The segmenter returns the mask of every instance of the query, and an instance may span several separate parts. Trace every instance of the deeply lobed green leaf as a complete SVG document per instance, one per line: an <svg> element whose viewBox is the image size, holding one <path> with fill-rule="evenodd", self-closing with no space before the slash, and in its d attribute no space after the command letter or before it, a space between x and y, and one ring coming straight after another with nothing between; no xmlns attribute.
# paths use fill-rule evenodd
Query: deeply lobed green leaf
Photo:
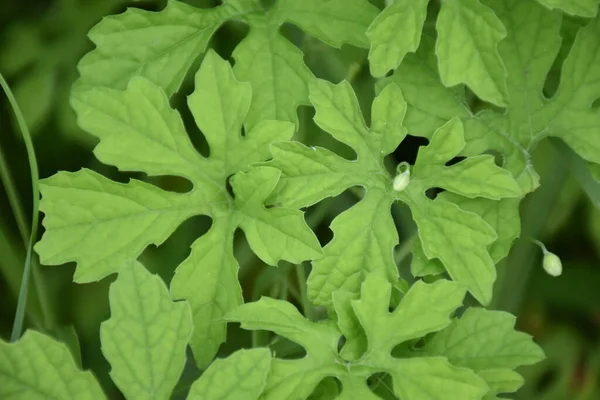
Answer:
<svg viewBox="0 0 600 400"><path fill-rule="evenodd" d="M111 317L100 325L100 336L103 353L111 366L111 377L127 399L164 399L169 398L182 373L186 359L186 349L192 333L192 320L190 308L185 302L173 302L170 298L168 289L160 277L150 274L139 262L135 262L123 269L115 282L111 285L109 295Z"/></svg>
<svg viewBox="0 0 600 400"><path fill-rule="evenodd" d="M271 369L262 399L295 398L306 399L325 377L336 376L342 384L342 391L339 398L376 398L367 385L367 377L379 372L386 372L392 376L395 395L407 400L427 398L434 399L445 399L448 393L454 393L462 399L481 399L488 389L484 381L472 371L454 366L442 357L424 357L396 358L391 356L391 350L397 345L439 330L450 324L449 316L462 302L465 292L458 284L447 281L439 281L430 285L420 282L413 286L393 312L389 312L391 285L382 277L372 274L363 282L360 299L351 301L352 310L366 334L367 349L356 360L344 360L337 352L338 341L343 334L350 343L353 339L344 323L337 326L332 322L311 322L303 318L291 304L284 301L263 298L257 302L245 304L227 316L229 320L241 322L244 329L263 329L270 330L303 346L307 352L306 357L298 360L273 359Z"/></svg>
<svg viewBox="0 0 600 400"><path fill-rule="evenodd" d="M263 120L277 120L297 122L296 109L298 105L307 104L307 85L314 77L304 63L302 52L278 32L284 22L294 23L309 34L332 46L339 47L346 43L364 47L368 45L365 32L378 10L366 0L308 0L302 1L278 0L271 9L265 9L259 0L229 0L216 7L207 9L196 8L174 0L170 0L161 12L150 12L133 8L122 14L105 18L90 33L90 37L97 47L83 58L79 65L81 76L76 86L79 91L101 87L125 89L133 76L143 76L165 90L169 96L178 90L188 70L196 58L205 51L209 41L217 29L228 20L242 21L250 26L250 34L234 49L233 56L236 62L234 69L237 77L250 83L253 89L253 99L245 124L250 129Z"/></svg>
<svg viewBox="0 0 600 400"><path fill-rule="evenodd" d="M105 395L94 377L89 371L84 372L78 369L66 345L36 331L28 331L15 343L6 343L0 339L0 398L10 400L28 400L54 398L61 399L76 399L91 400L104 399Z"/></svg>
<svg viewBox="0 0 600 400"><path fill-rule="evenodd" d="M209 363L225 336L225 324L219 318L241 302L241 291L237 278L238 265L233 255L233 233L239 227L244 230L251 247L262 260L274 266L281 259L297 263L321 256L320 244L304 221L302 212L290 209L264 208L263 203L279 179L280 172L270 167L260 167L245 171L251 164L269 158L269 142L290 139L294 126L287 122L263 121L242 137L241 128L250 107L251 89L249 84L237 81L229 64L210 50L196 76L196 90L189 96L188 105L210 148L210 158L205 158L197 153L185 132L180 115L171 108L164 92L145 78L133 78L125 92L102 87L74 93L72 101L81 125L101 140L94 152L100 160L126 171L139 170L151 175L175 175L189 179L195 187L188 193L171 193L135 179L127 184L116 183L88 170L71 173L61 172L42 183L42 199L40 208L46 215L43 221L46 231L36 248L43 263L55 265L70 261L78 262L74 279L78 282L90 282L119 271L133 260L150 244L161 245L184 220L195 215L209 215L213 221L209 232L193 243L190 256L179 266L171 283L171 294L177 299L187 299L192 309L195 327L191 344L200 365ZM237 173L231 180L234 197L227 193L227 181Z"/></svg>
<svg viewBox="0 0 600 400"><path fill-rule="evenodd" d="M340 288L356 293L365 276L375 270L384 272L391 283L398 278L392 252L399 239L389 209L395 201L402 201L409 206L417 226L424 253L428 259L438 258L453 278L464 284L481 303L489 302L495 275L494 263L487 248L496 240L496 233L481 217L441 198L431 200L425 195L428 189L438 187L468 198L482 197L492 200L521 197L521 190L508 171L496 166L491 155L473 156L451 166L444 165L462 152L466 144L463 137L463 127L459 119L454 119L436 131L429 145L421 148L414 166L410 167L410 183L403 191L397 192L392 187L393 178L383 165L384 157L392 152L407 134L403 124L406 105L399 87L389 84L374 101L371 128L366 126L354 93L347 82L335 85L319 80L311 89L311 100L316 109L315 122L336 139L352 147L358 156L351 162L323 148L310 148L297 143L281 143L272 145L273 161L269 164L283 171L282 179L270 201L292 207L308 206L328 196L334 196L351 187L359 185L366 189L366 194L360 202L337 217L331 225L335 238L324 248L325 256L315 262L308 283L309 296L316 304L330 306L333 292Z"/></svg>

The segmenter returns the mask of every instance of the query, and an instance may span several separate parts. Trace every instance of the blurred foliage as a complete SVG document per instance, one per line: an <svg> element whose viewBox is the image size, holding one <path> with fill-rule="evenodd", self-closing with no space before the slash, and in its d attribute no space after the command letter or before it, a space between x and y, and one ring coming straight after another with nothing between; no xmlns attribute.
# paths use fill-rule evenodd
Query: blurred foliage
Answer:
<svg viewBox="0 0 600 400"><path fill-rule="evenodd" d="M533 334L546 351L549 360L524 370L526 385L518 394L518 399L562 400L600 400L600 212L588 198L565 160L551 143L545 142L535 151L534 162L541 176L542 187L522 203L523 237L517 241L509 257L498 266L499 277L493 307L517 313L519 328ZM123 174L96 161L91 153L95 140L78 128L68 100L70 87L77 75L76 62L92 47L86 36L87 31L105 15L122 12L130 5L151 10L163 8L165 1L91 0L4 0L0 6L0 70L13 89L34 136L41 177L47 177L60 170L94 169L116 180L125 181L132 177L145 178L139 174ZM95 283L76 285L71 282L74 266L43 269L29 295L27 326L51 333L68 344L84 368L92 369L111 398L119 398L120 394L108 378L108 365L100 352L99 324L109 317L107 291L114 276ZM350 80L358 94L366 119L374 93L374 80L370 77L366 61L367 51L349 46L333 49L302 34L298 29L284 25L283 33L305 52L305 60L316 76L338 82L344 79ZM26 252L7 195L9 188L0 185L0 336L9 338ZM247 301L267 294L301 304L299 288L308 272L304 267L282 265L277 269L265 267L250 251L241 234L236 239L236 255L241 265L240 278ZM0 100L0 155L8 165L24 210L31 209L31 185L26 154L7 101L3 96ZM150 247L142 254L142 261L168 283L175 267L187 256L192 240L208 229L211 220L198 216L184 223L167 242L158 248ZM357 202L356 194L350 190L307 210L307 219L323 245L331 239L330 223L335 216ZM250 336L234 327L220 353L227 354L235 347L267 343L280 355L299 357L297 345L258 332ZM312 121L314 110L302 106L299 110L302 128L297 134L305 143L333 148L341 154L351 156L353 152L323 134ZM393 210L401 241L397 256L402 271L407 271L411 257L405 257L415 230L407 209L399 206ZM211 45L223 56L228 57L234 46L248 31L241 25L228 23L218 31ZM558 279L546 275L541 267L542 251L526 237L538 239L563 260L564 272ZM394 154L395 161L414 161L418 147L427 143L425 139L409 137L405 146ZM191 115L184 105L185 96L192 91L189 77L172 102L183 113L187 128L194 132ZM186 191L189 183L173 177L147 179L166 190ZM562 60L566 55L563 50L547 82L547 95L555 90ZM566 20L563 29L565 49L572 43L578 20ZM180 383L181 394L199 373L190 362ZM216 4L216 0L188 0L194 6L207 7ZM377 377L384 393L387 377ZM194 143L201 152L205 145L200 138ZM306 311L317 316L324 311L315 309ZM373 2L382 6L383 0Z"/></svg>

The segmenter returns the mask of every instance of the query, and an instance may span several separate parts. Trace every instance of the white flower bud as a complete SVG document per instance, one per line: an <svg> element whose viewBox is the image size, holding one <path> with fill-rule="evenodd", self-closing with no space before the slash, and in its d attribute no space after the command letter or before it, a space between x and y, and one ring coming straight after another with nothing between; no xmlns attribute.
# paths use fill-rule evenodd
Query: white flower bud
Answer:
<svg viewBox="0 0 600 400"><path fill-rule="evenodd" d="M393 189L396 191L400 192L404 190L408 185L410 181L410 174L409 170L406 170L395 177L393 181Z"/></svg>
<svg viewBox="0 0 600 400"><path fill-rule="evenodd" d="M550 275L554 277L560 276L562 273L562 264L560 258L555 254L550 252L546 252L543 258L543 267L546 272Z"/></svg>

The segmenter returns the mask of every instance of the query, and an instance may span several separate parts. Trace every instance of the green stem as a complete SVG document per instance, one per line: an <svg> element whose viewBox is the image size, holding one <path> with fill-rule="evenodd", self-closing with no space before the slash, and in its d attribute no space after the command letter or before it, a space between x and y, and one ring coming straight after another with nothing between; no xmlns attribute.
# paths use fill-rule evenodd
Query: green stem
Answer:
<svg viewBox="0 0 600 400"><path fill-rule="evenodd" d="M534 266L539 266L537 260L538 254L526 240L519 240L515 244L509 256L497 270L498 275L493 298L490 308L507 311L517 315L522 303L531 271ZM523 236L528 237L540 237L547 220L553 211L560 193L568 176L568 169L560 162L550 164L544 174L545 182L537 191L531 194L524 206L523 214Z"/></svg>
<svg viewBox="0 0 600 400"><path fill-rule="evenodd" d="M31 230L27 231L26 224L22 221L26 220L25 213L22 208L18 200L17 191L11 178L7 163L3 162L1 166L3 171L2 178L5 183L8 193L13 192L8 198L13 197L11 204L14 213L21 226L19 229L25 241L27 250L15 317L11 337L11 341L16 341L20 336L22 331L26 306L30 278L32 267L32 261L33 245L37 238L37 232L39 216L39 189L38 184L39 178L37 162L31 136L21 111L13 94L1 73L0 76L0 85L6 94L15 116L26 147L29 164L32 183L33 205L32 213ZM34 272L38 279L34 279L40 298L45 299L45 289L39 275ZM50 320L49 310L46 307L50 305L42 301L42 311L47 327ZM9 180L5 180L7 176Z"/></svg>

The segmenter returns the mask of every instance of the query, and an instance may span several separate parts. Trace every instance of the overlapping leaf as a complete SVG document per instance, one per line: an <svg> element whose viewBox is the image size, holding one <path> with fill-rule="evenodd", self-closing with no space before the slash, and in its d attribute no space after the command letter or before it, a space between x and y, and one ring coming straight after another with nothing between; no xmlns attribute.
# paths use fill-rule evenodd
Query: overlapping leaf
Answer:
<svg viewBox="0 0 600 400"><path fill-rule="evenodd" d="M461 155L473 155L488 151L501 154L504 169L510 170L526 193L539 187L539 178L530 159L530 152L540 140L547 136L559 136L594 167L600 162L600 113L590 105L600 96L597 73L600 69L600 29L597 17L580 31L562 70L562 78L556 95L550 99L544 97L543 90L547 75L559 51L561 41L560 37L561 17L560 12L551 12L533 1L503 0L484 3L492 8L507 30L507 37L499 44L499 53L508 71L508 106L504 112L487 110L476 112L471 109L461 88L445 89L438 76L433 39L426 33L422 38L420 47L415 55L408 55L390 80L401 87L408 106L404 124L412 134L430 138L436 129L454 117L460 117L464 122L466 146ZM518 201L509 199L494 203L484 199L463 199L453 195L451 201L484 217L495 229L499 238L490 249L495 262L504 257L519 231Z"/></svg>
<svg viewBox="0 0 600 400"><path fill-rule="evenodd" d="M476 113L471 110L460 90L445 89L437 76L432 40L427 35L423 37L417 54L408 56L391 79L401 87L408 105L405 124L411 133L430 138L436 128L455 116L462 117L465 128L466 145L463 155L479 154L488 150L501 152L505 168L511 171L526 192L534 189L540 184L529 157L530 150L544 137L555 136L562 139L587 161L596 164L600 163L600 113L591 104L600 97L600 21L597 17L581 29L562 68L562 77L556 94L550 99L544 98L543 91L547 75L560 49L561 13L548 10L533 0L502 0L485 2L495 13L506 29L508 36L498 44L499 53L508 73L508 91L506 111L500 112L487 109Z"/></svg>
<svg viewBox="0 0 600 400"><path fill-rule="evenodd" d="M451 325L436 334L430 342L422 349L422 353L429 356L444 356L454 365L468 368L478 373L488 384L495 394L516 391L522 383L522 379L519 374L513 371L517 367L536 363L544 359L544 354L541 348L534 343L529 335L514 330L515 317L505 312L491 311L478 308L469 308L461 318L453 321Z"/></svg>
<svg viewBox="0 0 600 400"><path fill-rule="evenodd" d="M204 52L211 37L221 24L229 20L243 21L250 26L250 32L234 51L236 77L251 83L253 90L252 104L245 123L250 129L264 119L297 122L296 106L308 103L307 85L313 76L304 63L302 52L278 32L284 22L294 23L309 34L332 46L339 47L345 43L366 47L368 43L365 32L378 10L366 0L306 0L299 2L292 0L279 0L268 10L257 0L228 0L215 8L199 9L174 0L170 0L166 8L160 12L150 12L132 8L120 15L105 18L89 34L97 48L82 59L79 66L81 76L76 87L82 89L104 86L123 90L132 76L142 75L164 89L170 95L177 91L187 71L198 55Z"/></svg>
<svg viewBox="0 0 600 400"><path fill-rule="evenodd" d="M192 386L188 396L188 400L200 399L207 400L230 399L238 399L257 400L265 386L271 363L271 357L270 350L266 348L257 348L246 350L240 350L225 359L215 360L196 382Z"/></svg>
<svg viewBox="0 0 600 400"><path fill-rule="evenodd" d="M105 398L105 395L94 377L89 371L84 372L78 369L66 345L62 344L49 337L35 331L28 331L15 343L7 343L0 340L0 398L12 400L30 400L54 398L59 399L96 400Z"/></svg>
<svg viewBox="0 0 600 400"><path fill-rule="evenodd" d="M109 296L111 312L111 318L100 325L100 336L103 353L111 365L111 377L127 399L164 399L169 398L182 373L186 359L186 350L192 331L192 321L190 307L184 302L175 303L171 300L166 285L158 276L150 274L141 264L135 262L121 271L116 281L111 285Z"/></svg>
<svg viewBox="0 0 600 400"><path fill-rule="evenodd" d="M442 280L428 286L421 282L414 285L392 313L388 311L392 286L382 277L372 274L363 282L360 299L351 301L352 310L366 334L367 347L357 360L344 360L337 352L338 342L342 334L350 341L354 340L343 325L337 326L331 322L317 323L304 319L292 305L283 301L263 298L257 302L243 305L229 315L228 319L241 322L244 329L263 329L270 330L299 344L307 350L307 356L298 360L273 359L271 369L262 399L278 399L289 398L306 399L324 378L335 375L341 382L343 388L339 398L376 398L367 385L367 377L379 372L386 372L392 376L395 395L403 399L446 399L449 392L462 399L480 399L489 390L484 381L472 371L454 366L442 357L416 357L400 359L391 356L391 350L398 345L444 328L450 323L450 315L462 302L465 292L457 283Z"/></svg>
<svg viewBox="0 0 600 400"><path fill-rule="evenodd" d="M88 170L71 173L61 172L43 182L41 207L46 232L36 247L43 263L53 265L75 260L78 264L74 278L75 282L88 282L101 279L129 264L150 244L161 245L185 219L195 215L209 215L213 221L210 230L193 244L190 256L179 266L171 284L171 292L175 299L187 299L192 309L195 327L191 344L199 363L204 364L210 360L225 337L225 326L219 318L241 302L241 292L237 279L238 266L233 254L233 235L238 226L244 230L252 249L266 263L276 265L280 259L296 262L319 257L322 253L318 241L306 224L300 211L277 208L266 209L262 203L277 183L281 172L269 167L260 167L244 171L248 165L269 158L268 144L273 141L290 139L294 126L288 122L263 121L242 137L241 128L250 105L251 85L236 80L229 64L210 51L196 76L196 91L189 97L188 104L210 147L210 158L203 158L193 147L177 112L171 108L164 92L145 78L133 78L126 91L98 88L74 93L73 102L81 126L101 140L94 153L100 160L126 171L137 170L152 175L175 175L189 179L195 187L185 194L168 192L146 183L134 180L127 184L116 183ZM227 194L227 180L236 173L231 180L234 196Z"/></svg>
<svg viewBox="0 0 600 400"><path fill-rule="evenodd" d="M371 128L366 126L353 91L347 82L336 85L320 81L311 86L311 100L316 109L315 123L340 141L352 147L357 152L357 160L349 161L324 148L310 148L298 143L273 144L273 164L283 172L283 177L271 201L293 207L308 206L328 196L335 196L350 187L359 185L367 189L364 198L356 205L338 216L331 225L335 238L324 248L325 256L314 263L308 283L309 296L317 304L331 306L331 293L341 288L356 293L365 275L372 270L384 271L391 282L398 278L392 252L399 239L389 210L395 200L399 200L409 205L418 228L424 252L428 259L439 258L454 280L464 283L472 294L484 304L489 301L495 276L494 264L487 248L496 238L495 231L480 217L440 198L432 201L425 194L427 189L438 187L469 198L483 197L488 199L515 198L520 196L520 188L508 172L496 166L491 155L470 157L451 166L444 165L459 154L465 146L462 123L456 118L437 130L428 146L421 148L415 164L410 170L410 183L402 192L396 192L392 186L393 177L388 173L383 164L384 157L394 151L407 134L402 125L406 107L400 88L389 84L374 101Z"/></svg>
<svg viewBox="0 0 600 400"><path fill-rule="evenodd" d="M480 98L500 106L505 106L507 93L506 78L506 71L497 49L498 44L506 35L506 31L502 23L490 9L476 0L448 0L441 3L440 13L437 17L437 29L438 33L436 45L437 62L442 82L447 86L454 86L460 83L467 84ZM372 74L377 77L382 77L387 72L398 67L406 55L415 51L419 45L427 10L429 0L395 0L373 22L367 33L371 43L369 58Z"/></svg>
<svg viewBox="0 0 600 400"><path fill-rule="evenodd" d="M598 8L600 3L596 0L537 0L542 4L547 7L551 9L559 9L569 14L584 17L595 17L598 13Z"/></svg>

